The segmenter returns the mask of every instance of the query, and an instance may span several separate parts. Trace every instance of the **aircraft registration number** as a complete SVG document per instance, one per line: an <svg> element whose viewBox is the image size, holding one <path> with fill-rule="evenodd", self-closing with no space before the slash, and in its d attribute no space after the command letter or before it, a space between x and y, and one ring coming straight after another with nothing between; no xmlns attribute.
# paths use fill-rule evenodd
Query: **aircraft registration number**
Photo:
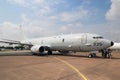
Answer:
<svg viewBox="0 0 120 80"><path fill-rule="evenodd" d="M103 45L102 42L95 42L94 41L93 46L102 46Z"/></svg>

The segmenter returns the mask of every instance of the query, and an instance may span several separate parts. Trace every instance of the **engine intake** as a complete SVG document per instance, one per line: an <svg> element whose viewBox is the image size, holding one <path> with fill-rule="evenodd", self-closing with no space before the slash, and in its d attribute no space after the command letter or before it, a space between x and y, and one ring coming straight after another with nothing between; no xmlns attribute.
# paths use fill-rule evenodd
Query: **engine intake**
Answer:
<svg viewBox="0 0 120 80"><path fill-rule="evenodd" d="M45 51L45 47L40 45L36 45L32 47L31 48L31 52L36 53L41 53Z"/></svg>
<svg viewBox="0 0 120 80"><path fill-rule="evenodd" d="M39 49L39 52L44 52L45 50L45 49L42 45Z"/></svg>

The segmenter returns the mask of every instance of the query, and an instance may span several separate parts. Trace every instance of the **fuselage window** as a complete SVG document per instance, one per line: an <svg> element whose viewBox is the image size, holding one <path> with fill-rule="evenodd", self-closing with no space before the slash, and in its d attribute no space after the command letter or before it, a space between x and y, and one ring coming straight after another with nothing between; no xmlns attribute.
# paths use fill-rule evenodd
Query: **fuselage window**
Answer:
<svg viewBox="0 0 120 80"><path fill-rule="evenodd" d="M96 36L98 37L93 37L93 39L103 39L103 37L101 36Z"/></svg>

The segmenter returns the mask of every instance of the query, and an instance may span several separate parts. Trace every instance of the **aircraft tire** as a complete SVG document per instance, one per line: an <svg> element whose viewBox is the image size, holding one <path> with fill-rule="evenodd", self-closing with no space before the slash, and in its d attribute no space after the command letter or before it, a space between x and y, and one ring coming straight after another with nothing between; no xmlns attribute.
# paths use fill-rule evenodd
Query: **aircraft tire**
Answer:
<svg viewBox="0 0 120 80"><path fill-rule="evenodd" d="M93 54L90 53L88 56L88 58L93 58Z"/></svg>
<svg viewBox="0 0 120 80"><path fill-rule="evenodd" d="M107 53L102 53L102 57L104 58L107 58Z"/></svg>
<svg viewBox="0 0 120 80"><path fill-rule="evenodd" d="M94 56L92 57L96 57L96 54L95 53L91 54Z"/></svg>
<svg viewBox="0 0 120 80"><path fill-rule="evenodd" d="M48 52L48 55L52 55L52 51L50 49Z"/></svg>
<svg viewBox="0 0 120 80"><path fill-rule="evenodd" d="M32 55L35 55L35 53L32 53Z"/></svg>
<svg viewBox="0 0 120 80"><path fill-rule="evenodd" d="M34 53L31 55L36 56L39 54Z"/></svg>

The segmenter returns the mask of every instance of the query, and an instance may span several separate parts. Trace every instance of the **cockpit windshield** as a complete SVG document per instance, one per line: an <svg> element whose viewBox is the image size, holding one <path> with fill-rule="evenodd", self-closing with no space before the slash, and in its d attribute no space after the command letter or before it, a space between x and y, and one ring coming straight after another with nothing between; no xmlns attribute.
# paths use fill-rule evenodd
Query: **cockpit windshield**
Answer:
<svg viewBox="0 0 120 80"><path fill-rule="evenodd" d="M93 37L93 39L103 39L103 37L101 36L97 36Z"/></svg>

